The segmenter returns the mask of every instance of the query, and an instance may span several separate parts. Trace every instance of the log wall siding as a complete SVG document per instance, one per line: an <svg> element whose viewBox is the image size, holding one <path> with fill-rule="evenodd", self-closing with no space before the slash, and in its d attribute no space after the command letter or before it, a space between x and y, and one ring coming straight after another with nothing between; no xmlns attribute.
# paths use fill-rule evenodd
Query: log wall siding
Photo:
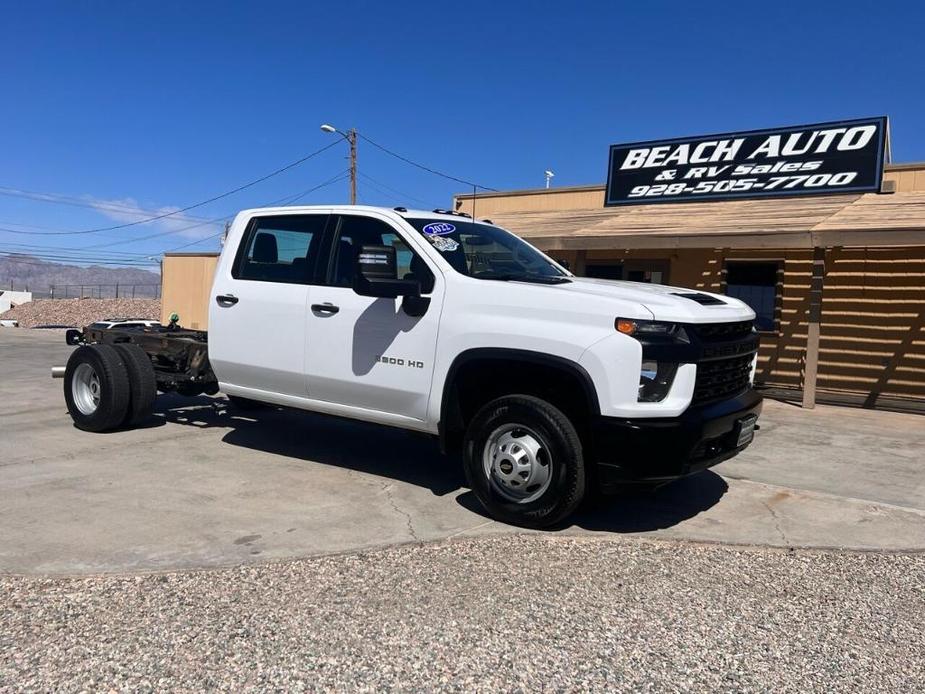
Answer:
<svg viewBox="0 0 925 694"><path fill-rule="evenodd" d="M817 386L820 392L857 395L866 406L875 406L880 397L925 402L925 247L894 247L888 248L826 249L825 260L825 282L823 294L819 366ZM723 293L725 262L732 260L783 261L779 332L762 334L756 380L768 386L801 389L807 336L810 280L812 269L812 251L803 249L696 249L668 252L663 249L635 249L615 251L592 250L585 253L585 263L637 260L667 260L671 263L667 281L674 285ZM576 252L566 251L552 254L575 265Z"/></svg>

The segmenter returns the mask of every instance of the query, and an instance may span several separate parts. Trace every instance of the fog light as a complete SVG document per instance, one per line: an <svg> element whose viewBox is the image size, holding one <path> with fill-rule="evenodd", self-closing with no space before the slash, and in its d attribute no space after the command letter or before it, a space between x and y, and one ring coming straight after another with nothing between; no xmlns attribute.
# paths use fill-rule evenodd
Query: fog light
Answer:
<svg viewBox="0 0 925 694"><path fill-rule="evenodd" d="M660 362L647 360L642 362L640 374L638 396L638 402L660 402L668 395L678 367L677 363Z"/></svg>

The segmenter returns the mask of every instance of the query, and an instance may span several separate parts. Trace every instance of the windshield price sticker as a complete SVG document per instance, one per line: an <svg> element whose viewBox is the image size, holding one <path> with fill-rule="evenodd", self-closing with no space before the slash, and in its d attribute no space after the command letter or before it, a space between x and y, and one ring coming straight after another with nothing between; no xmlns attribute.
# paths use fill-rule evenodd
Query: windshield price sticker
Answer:
<svg viewBox="0 0 925 694"><path fill-rule="evenodd" d="M454 224L443 222L434 222L423 227L424 234L431 236L442 236L450 234L457 230Z"/></svg>
<svg viewBox="0 0 925 694"><path fill-rule="evenodd" d="M887 118L877 118L759 131L753 131L675 140L646 142L611 146L605 205L638 204L812 194L828 194L879 190L887 144Z"/></svg>
<svg viewBox="0 0 925 694"><path fill-rule="evenodd" d="M436 249L442 252L450 252L454 251L459 247L459 243L452 239L440 236L430 235L429 239Z"/></svg>

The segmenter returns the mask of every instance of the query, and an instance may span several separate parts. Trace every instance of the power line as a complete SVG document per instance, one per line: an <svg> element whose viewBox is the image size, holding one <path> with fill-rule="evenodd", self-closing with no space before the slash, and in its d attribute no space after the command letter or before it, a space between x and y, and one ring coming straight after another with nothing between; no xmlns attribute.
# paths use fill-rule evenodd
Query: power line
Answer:
<svg viewBox="0 0 925 694"><path fill-rule="evenodd" d="M175 234L199 227L228 221L235 216L236 212L208 220L202 223L141 237L97 244L85 247L91 249L107 248L116 245L129 244ZM312 192L343 179L347 173L346 169L334 177L320 184L291 196L287 196L278 200L267 203L261 206L266 207L274 206L281 203L287 204ZM215 234L207 238L214 238Z"/></svg>
<svg viewBox="0 0 925 694"><path fill-rule="evenodd" d="M136 206L131 206L112 201L91 201L84 198L79 198L56 193L50 193L24 190L6 187L0 187L0 195L11 197L18 197L43 202L81 207L102 211L115 212L140 216L158 214L157 212ZM22 226L40 229L50 229L55 232L70 231L32 225L6 222L14 226ZM13 230L7 230L16 233L29 233ZM200 219L194 216L188 216L189 219Z"/></svg>
<svg viewBox="0 0 925 694"><path fill-rule="evenodd" d="M222 222L231 218L233 214L215 218L199 223L175 229L139 237L114 241L109 241L99 244L95 244L84 247L87 249L93 249L108 248L117 245L129 244L180 233L196 228Z"/></svg>
<svg viewBox="0 0 925 694"><path fill-rule="evenodd" d="M329 149L339 143L335 141L309 154L270 173L224 193L171 212L160 214L132 222L105 227L72 231L46 232L17 232L21 233L29 233L37 235L71 235L95 233L115 230L148 223L183 213L227 197L271 178L297 166Z"/></svg>
<svg viewBox="0 0 925 694"><path fill-rule="evenodd" d="M29 254L28 259L10 255L0 256L0 261L5 261L19 264L35 266L44 266L50 264L64 264L69 259L50 256L46 257ZM154 261L147 262L137 261L130 261L130 262L110 260L83 260L79 262L85 262L92 265L109 265L125 267L151 267L158 264ZM36 260L41 262L34 262Z"/></svg>
<svg viewBox="0 0 925 694"><path fill-rule="evenodd" d="M218 238L224 235L225 231L223 230L216 234L196 240L186 244L166 250L161 253L175 252L203 242Z"/></svg>
<svg viewBox="0 0 925 694"><path fill-rule="evenodd" d="M345 169L337 175L326 181L294 195L275 200L262 205L264 207L271 207L281 205L283 206L288 205L305 196L322 188L345 179L349 174L349 169Z"/></svg>
<svg viewBox="0 0 925 694"><path fill-rule="evenodd" d="M73 260L79 262L108 261L130 263L142 262L151 258L152 255L123 258L102 255L90 254L86 254L76 257L71 254L50 250L45 251L37 250L9 249L10 248L0 248L0 252L12 256L17 256L39 258L46 258L58 260Z"/></svg>
<svg viewBox="0 0 925 694"><path fill-rule="evenodd" d="M82 249L70 247L50 246L31 244L26 244L4 241L3 246L13 246L22 249L26 253L33 251L41 252L46 251L71 252L79 254L85 254L86 249ZM120 251L101 251L93 255L130 256L149 257L151 253L143 253Z"/></svg>
<svg viewBox="0 0 925 694"><path fill-rule="evenodd" d="M285 205L329 185L345 179L349 175L349 170L345 170L334 177L324 182L297 194L266 203L263 207L272 207L281 204ZM186 244L163 251L164 253L177 251L210 240L220 237L225 233L224 230L220 232L191 242Z"/></svg>
<svg viewBox="0 0 925 694"><path fill-rule="evenodd" d="M89 262L95 260L109 260L130 263L140 262L151 257L151 254L119 258L109 255L101 255L94 253L81 253L75 254L67 253L63 253L54 249L36 249L32 250L19 248L11 248L1 247L0 252L10 255L32 256L36 258L45 257L60 259L66 258L83 262Z"/></svg>
<svg viewBox="0 0 925 694"><path fill-rule="evenodd" d="M368 180L366 181L376 187L389 191L393 194L400 196L404 199L409 199L419 203L427 207L431 207L432 203L403 192L377 180L361 171L360 170L359 176ZM379 192L384 194L383 190L379 190Z"/></svg>
<svg viewBox="0 0 925 694"><path fill-rule="evenodd" d="M488 187L447 174L409 159L377 143L361 133L358 133L359 137L389 155L418 168L438 176L478 189L497 192L497 189Z"/></svg>
<svg viewBox="0 0 925 694"><path fill-rule="evenodd" d="M163 251L148 253L133 253L122 251L104 251L100 249L115 245L137 242L182 232L193 228L231 219L235 213L178 229L158 233L143 237L87 246L80 248L30 245L8 242L4 245L25 249L21 251L0 250L0 252L15 253L21 252L35 258L44 258L57 261L61 260L82 263L89 263L105 261L128 266L152 255L180 250L221 236L224 231ZM282 203L287 204L318 190L346 178L349 170L343 170L335 176L317 185L289 196L264 204L263 207L270 207ZM113 258L114 255L135 256L123 259ZM151 263L141 263L146 266Z"/></svg>

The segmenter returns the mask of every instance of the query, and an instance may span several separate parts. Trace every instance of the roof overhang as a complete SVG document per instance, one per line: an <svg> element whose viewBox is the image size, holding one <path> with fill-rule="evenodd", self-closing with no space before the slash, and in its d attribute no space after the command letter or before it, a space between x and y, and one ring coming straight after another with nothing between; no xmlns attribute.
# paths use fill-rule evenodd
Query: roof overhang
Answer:
<svg viewBox="0 0 925 694"><path fill-rule="evenodd" d="M894 246L925 245L925 192L820 196L695 203L676 203L579 210L516 212L491 215L494 223L510 230L544 250L582 250L624 248L811 248L815 246Z"/></svg>

